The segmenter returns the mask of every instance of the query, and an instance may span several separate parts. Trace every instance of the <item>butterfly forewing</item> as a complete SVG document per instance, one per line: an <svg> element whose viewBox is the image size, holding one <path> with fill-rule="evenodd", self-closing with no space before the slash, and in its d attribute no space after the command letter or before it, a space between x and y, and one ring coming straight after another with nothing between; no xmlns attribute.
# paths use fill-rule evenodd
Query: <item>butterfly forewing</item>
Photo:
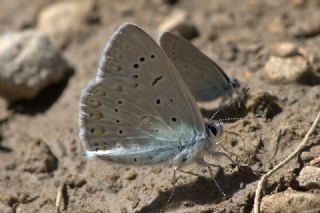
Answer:
<svg viewBox="0 0 320 213"><path fill-rule="evenodd" d="M192 96L175 67L159 46L140 28L131 24L125 24L115 32L103 53L98 70L97 76L83 92L81 99L80 116L80 136L87 150L92 152L103 153L112 160L121 163L130 163L145 164L161 162L173 156L183 146L195 140L206 138L204 122Z"/></svg>

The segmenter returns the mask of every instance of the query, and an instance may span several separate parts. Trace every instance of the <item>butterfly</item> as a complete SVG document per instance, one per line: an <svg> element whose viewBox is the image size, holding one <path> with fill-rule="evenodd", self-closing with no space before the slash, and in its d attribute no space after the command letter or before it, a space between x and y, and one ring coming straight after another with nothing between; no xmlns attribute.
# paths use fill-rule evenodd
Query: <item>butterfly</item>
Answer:
<svg viewBox="0 0 320 213"><path fill-rule="evenodd" d="M165 32L160 35L159 40L160 46L165 52L174 64L193 95L198 102L208 102L216 99L219 97L223 97L230 95L234 92L239 95L238 91L240 87L240 83L237 79L230 77L213 61L187 40L170 32Z"/></svg>
<svg viewBox="0 0 320 213"><path fill-rule="evenodd" d="M189 162L197 162L208 167L213 178L209 163L204 160L204 154L215 155L219 154L214 148L223 131L223 126L221 122L214 121L205 123L194 98L177 69L168 56L146 32L134 24L126 23L119 27L114 33L105 48L101 57L96 76L83 91L80 100L80 111L79 115L80 137L87 156L101 158L110 162L129 165L149 165L167 163L174 168L174 183L176 171Z"/></svg>

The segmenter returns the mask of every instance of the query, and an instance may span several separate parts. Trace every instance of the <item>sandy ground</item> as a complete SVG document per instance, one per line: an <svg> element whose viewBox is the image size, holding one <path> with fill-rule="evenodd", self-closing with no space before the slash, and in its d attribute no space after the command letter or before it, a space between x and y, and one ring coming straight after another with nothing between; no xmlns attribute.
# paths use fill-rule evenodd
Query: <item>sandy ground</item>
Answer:
<svg viewBox="0 0 320 213"><path fill-rule="evenodd" d="M31 100L8 105L4 98L0 100L0 212L54 212L56 208L56 197L59 190L63 193L60 208L63 212L252 212L254 193L259 177L291 153L301 140L308 129L320 108L320 86L297 83L285 84L281 83L269 84L262 69L269 56L268 48L277 42L294 42L309 55L320 59L320 31L306 35L297 36L294 31L298 27L320 19L320 5L318 1L281 0L261 1L254 0L244 1L205 0L201 1L179 1L175 4L171 5L159 0L149 1L108 1L98 0L95 12L95 20L87 23L86 28L74 36L70 40L60 51L73 68L73 72L65 81L47 88L38 96ZM204 176L200 177L178 173L175 196L170 204L166 204L171 191L172 168L162 167L141 167L119 166L100 160L88 160L82 155L83 151L78 136L78 113L80 92L95 75L100 55L105 44L116 27L127 21L136 23L156 38L159 26L173 11L182 10L186 12L199 32L199 36L192 41L225 69L227 73L234 75L250 89L249 96L246 106L258 112L267 112L268 119L242 120L226 124L225 129L239 134L243 138L244 144L236 136L226 135L223 142L233 154L246 171L240 171L225 158L211 160L221 165L222 169L215 169L216 178L227 197L223 198L209 177L208 170L197 165L191 165L183 169ZM0 32L11 31L19 31L29 28L36 28L39 13L46 7L56 2L45 0L19 1L0 0ZM301 187L297 179L302 168L319 155L319 139L313 137L300 157L291 162L272 177L265 191L268 194L275 194L291 190L295 192L306 192L316 196L320 194L319 189ZM274 206L279 202L283 209L290 208L290 204L281 203L281 199L275 199ZM308 207L311 212L320 212L320 206ZM312 64L318 73L319 61L313 60ZM277 209L270 208L264 212L276 212ZM259 60L255 58L260 54L264 55ZM231 116L225 112L224 117ZM315 132L320 133L319 126Z"/></svg>

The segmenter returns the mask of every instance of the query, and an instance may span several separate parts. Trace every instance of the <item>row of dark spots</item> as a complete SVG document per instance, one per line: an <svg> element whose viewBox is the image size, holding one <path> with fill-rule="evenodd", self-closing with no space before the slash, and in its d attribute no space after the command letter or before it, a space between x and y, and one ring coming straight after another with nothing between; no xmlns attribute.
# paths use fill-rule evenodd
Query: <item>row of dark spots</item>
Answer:
<svg viewBox="0 0 320 213"><path fill-rule="evenodd" d="M160 98L156 98L155 100L155 104L160 105L161 103L161 99ZM172 104L174 101L174 99L170 98L169 100Z"/></svg>
<svg viewBox="0 0 320 213"><path fill-rule="evenodd" d="M134 65L133 63L133 68L134 70L138 70L140 68L140 64L139 63L135 63ZM140 63L144 63L146 60L147 59L143 56L141 56L140 58L139 56L139 61ZM131 77L134 79L138 79L139 77L139 75L135 74ZM155 54L151 54L149 57L152 59L155 59L156 58Z"/></svg>
<svg viewBox="0 0 320 213"><path fill-rule="evenodd" d="M99 149L99 144L98 143L94 143L95 150L98 151ZM103 149L106 150L107 148L107 142L104 142L104 143L103 147L104 145Z"/></svg>
<svg viewBox="0 0 320 213"><path fill-rule="evenodd" d="M175 53L176 42L175 44L174 42L171 49L172 49L171 55L172 53L172 59L175 60L176 60Z"/></svg>
<svg viewBox="0 0 320 213"><path fill-rule="evenodd" d="M139 63L135 63L134 65L133 63L133 68L136 69L138 69L140 67ZM146 58L145 60L145 57L141 56L139 59L139 60L141 63L145 62ZM154 53L153 55L152 53L150 56L151 59L154 59L155 57Z"/></svg>

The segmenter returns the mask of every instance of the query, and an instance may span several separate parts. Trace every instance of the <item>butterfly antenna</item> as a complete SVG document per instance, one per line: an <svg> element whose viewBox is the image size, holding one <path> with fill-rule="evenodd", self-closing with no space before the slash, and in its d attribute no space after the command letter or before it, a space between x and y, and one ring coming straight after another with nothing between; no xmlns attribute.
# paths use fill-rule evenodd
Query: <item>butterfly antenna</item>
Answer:
<svg viewBox="0 0 320 213"><path fill-rule="evenodd" d="M225 121L229 121L244 120L249 120L256 119L265 118L265 116L260 114L256 114L256 115L241 117L236 117L226 118L220 119L218 120L223 122Z"/></svg>
<svg viewBox="0 0 320 213"><path fill-rule="evenodd" d="M228 107L234 104L234 103L238 101L237 97L235 98L233 98L220 106L217 110L211 117L209 120L209 122L212 121L213 121L213 120L217 114L221 112L223 109ZM240 92L239 96L244 97L245 95L249 90L249 88L245 88Z"/></svg>

